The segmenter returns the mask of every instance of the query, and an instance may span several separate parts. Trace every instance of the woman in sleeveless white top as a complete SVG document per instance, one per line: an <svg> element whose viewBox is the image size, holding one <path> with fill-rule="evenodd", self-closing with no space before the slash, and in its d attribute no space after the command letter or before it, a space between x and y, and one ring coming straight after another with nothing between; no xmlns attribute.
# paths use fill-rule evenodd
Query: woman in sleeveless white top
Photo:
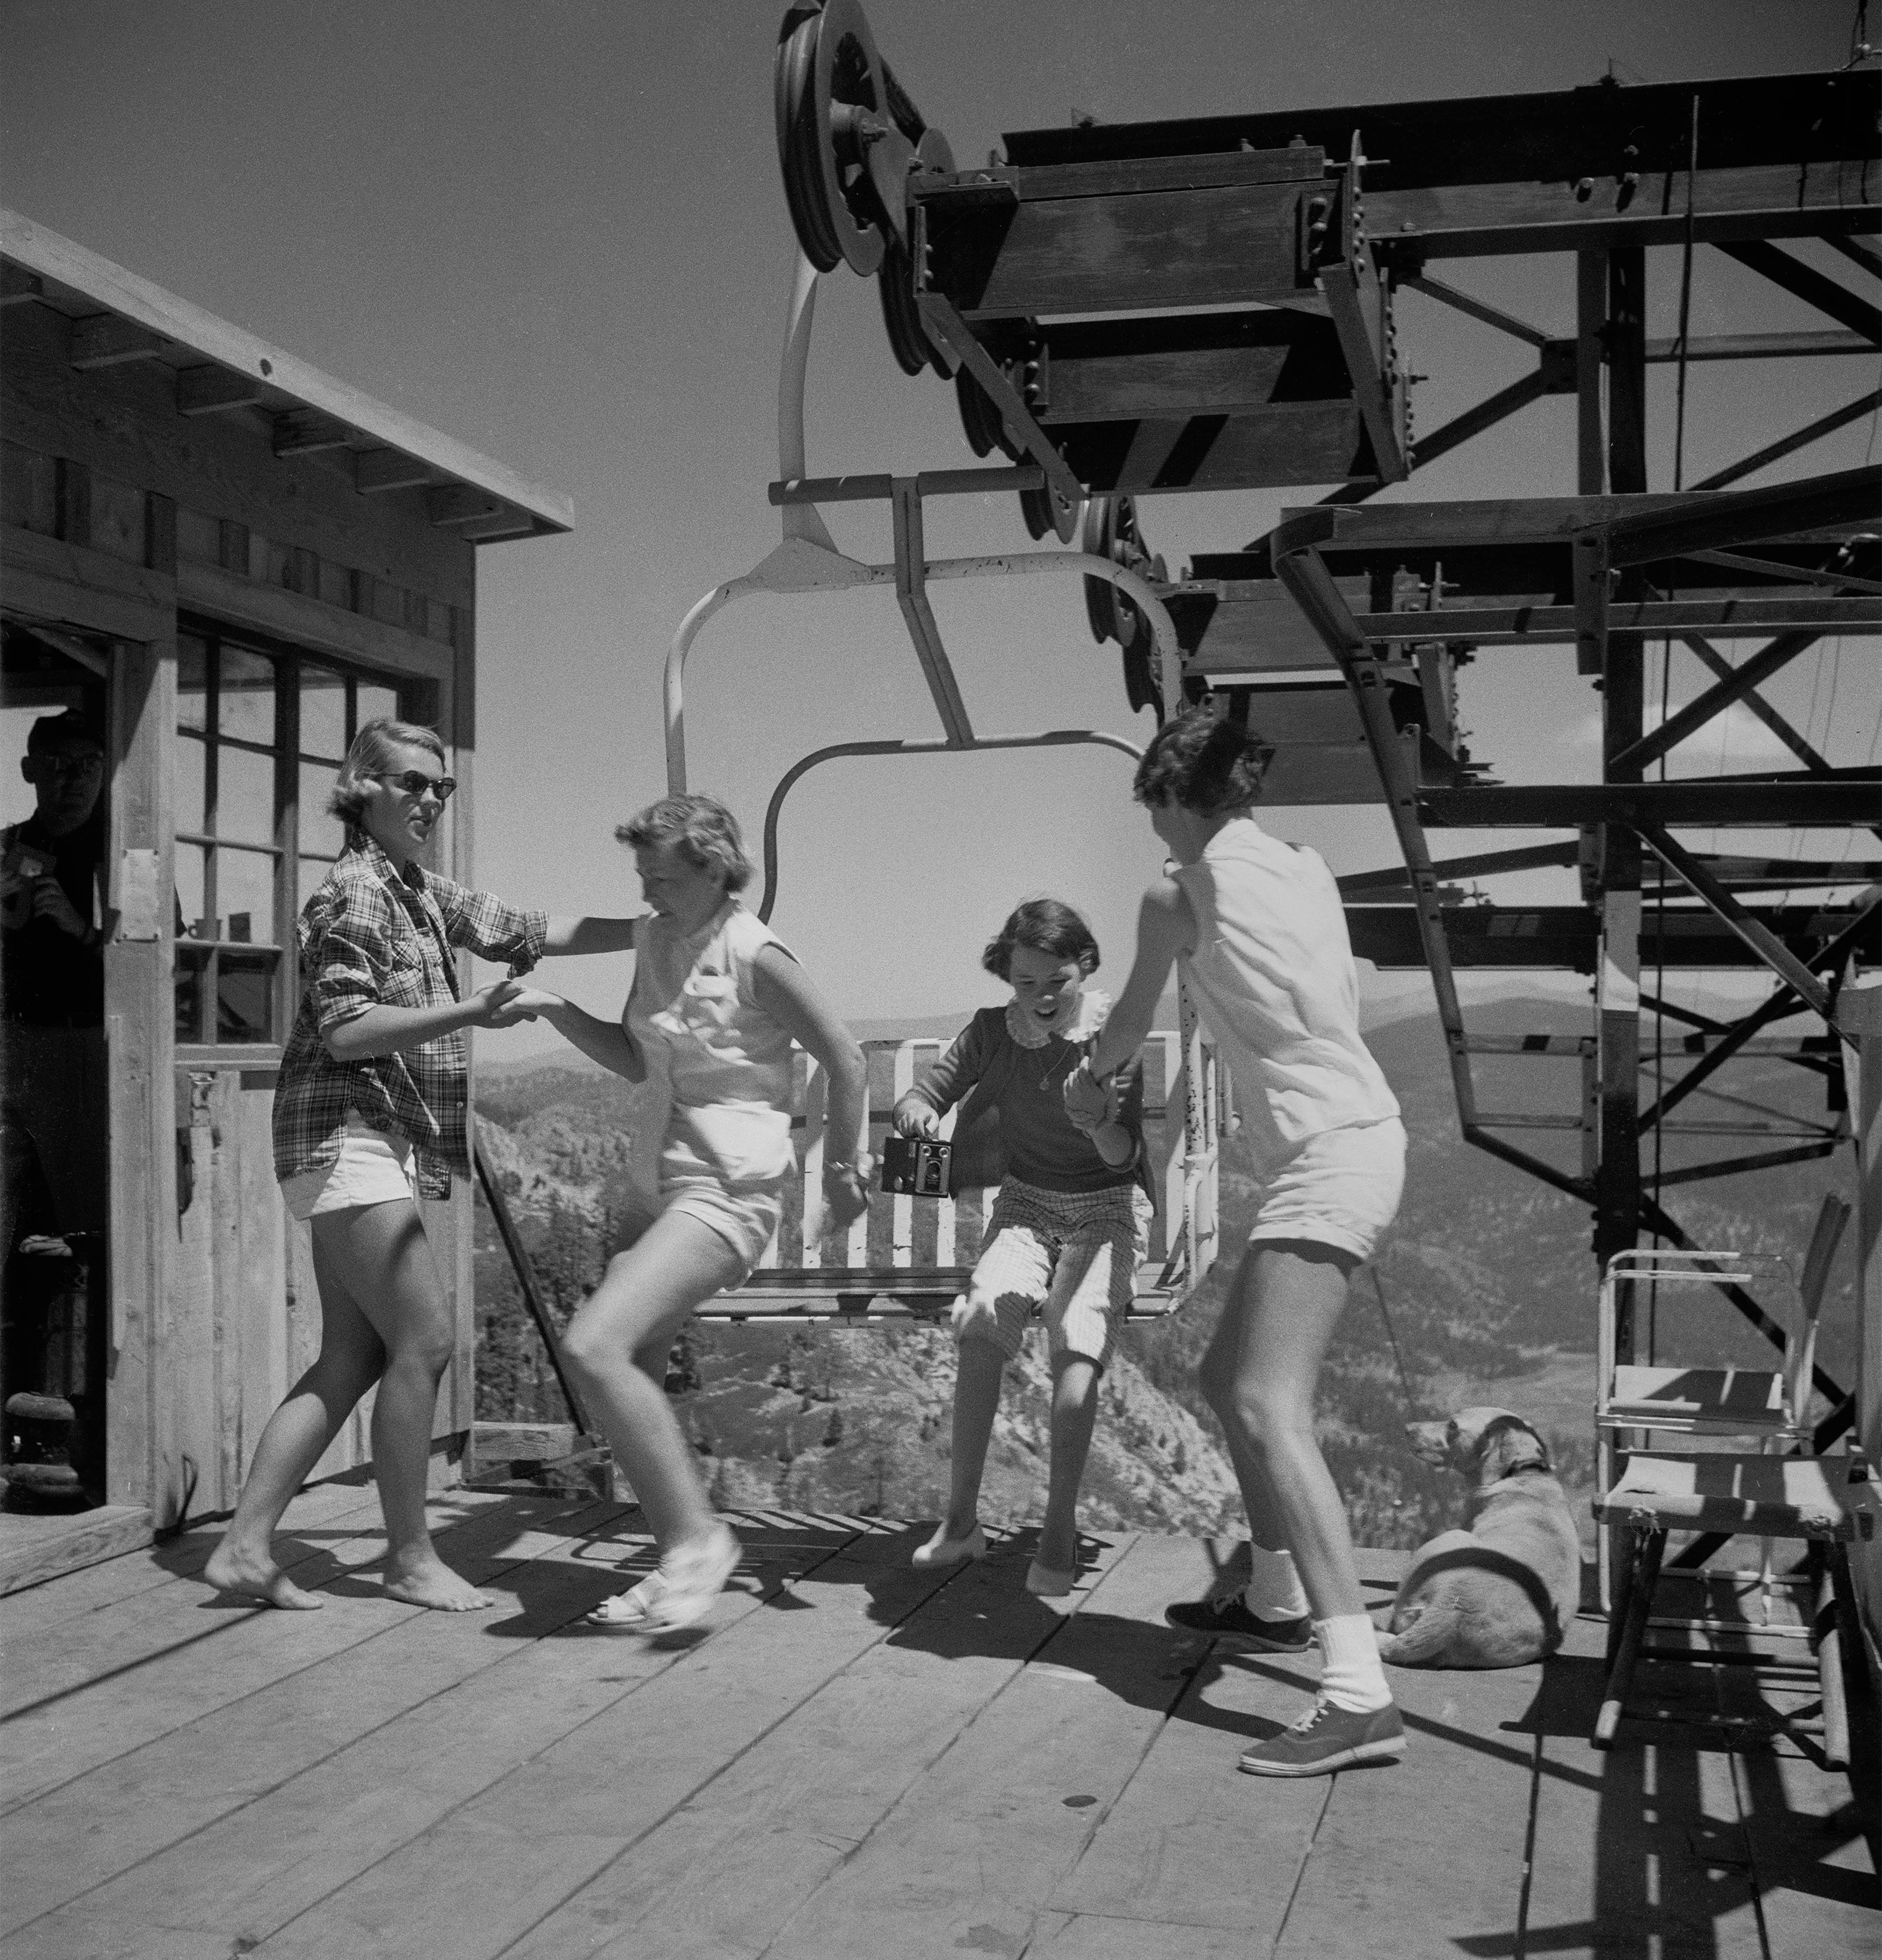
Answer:
<svg viewBox="0 0 1882 1960"><path fill-rule="evenodd" d="M833 1221L847 1224L867 1208L868 1159L834 1142L860 1136L865 1115L866 1070L861 1050L778 937L743 907L735 894L750 875L733 818L712 798L681 794L651 805L616 833L632 846L651 912L637 923L635 976L620 1021L604 1021L553 995L530 991L522 1002L602 1064L640 1084L630 1163L636 1203L625 1245L565 1332L565 1356L589 1408L640 1500L662 1554L658 1570L590 1615L599 1624L645 1631L667 1631L702 1618L737 1561L738 1542L715 1516L664 1386L667 1359L680 1325L705 1300L747 1277L778 1224L782 1188L792 1160L790 1134L793 1041L823 1064L831 1082L823 1199Z"/></svg>
<svg viewBox="0 0 1882 1960"><path fill-rule="evenodd" d="M1356 978L1337 888L1320 858L1263 832L1249 812L1272 751L1256 737L1197 709L1163 727L1147 749L1134 786L1175 865L1143 898L1133 972L1087 1064L1068 1082L1066 1095L1087 1096L1145 1039L1173 964L1177 960L1232 1070L1264 1188L1256 1225L1199 1375L1199 1386L1221 1421L1250 1522L1254 1577L1244 1595L1172 1605L1173 1624L1237 1637L1267 1650L1302 1650L1317 1638L1326 1661L1316 1706L1296 1726L1245 1752L1240 1767L1253 1774L1298 1777L1399 1758L1405 1745L1359 1586L1345 1508L1316 1443L1313 1422L1317 1374L1347 1296L1348 1277L1390 1220L1402 1188L1405 1140L1395 1099L1358 1033Z"/></svg>

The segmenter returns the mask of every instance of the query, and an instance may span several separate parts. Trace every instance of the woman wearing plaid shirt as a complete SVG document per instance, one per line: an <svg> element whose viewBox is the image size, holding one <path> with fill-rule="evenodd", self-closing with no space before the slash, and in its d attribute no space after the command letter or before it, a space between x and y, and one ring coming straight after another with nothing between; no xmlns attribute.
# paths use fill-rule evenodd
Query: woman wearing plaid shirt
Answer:
<svg viewBox="0 0 1882 1960"><path fill-rule="evenodd" d="M453 788L439 738L427 727L381 719L361 728L335 786L329 808L349 825L346 850L304 910L298 930L304 993L282 1064L272 1123L276 1172L291 1212L309 1221L322 1312L321 1351L264 1429L229 1530L205 1571L216 1588L281 1607L317 1608L322 1600L292 1583L273 1561L270 1540L282 1512L367 1389L377 1384L371 1425L373 1460L388 1534L385 1592L414 1605L462 1612L495 1603L442 1564L428 1537L424 1505L438 1385L454 1350L454 1322L416 1209L417 1197L448 1198L452 1171L469 1174L466 1027L504 1027L530 1017L514 977L459 999L454 956L460 948L526 971L544 955L627 950L634 943L632 919L546 918L425 871L417 861Z"/></svg>

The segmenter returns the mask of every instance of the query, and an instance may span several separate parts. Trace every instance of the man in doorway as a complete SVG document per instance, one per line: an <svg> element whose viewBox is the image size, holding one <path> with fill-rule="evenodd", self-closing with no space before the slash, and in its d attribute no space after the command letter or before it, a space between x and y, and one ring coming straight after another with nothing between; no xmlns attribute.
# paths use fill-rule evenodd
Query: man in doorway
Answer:
<svg viewBox="0 0 1882 1960"><path fill-rule="evenodd" d="M11 1255L22 1223L35 1226L27 1194L40 1179L52 1204L48 1228L59 1233L103 1232L107 1216L107 1128L103 1017L103 904L104 747L94 724L80 708L40 718L30 730L21 774L34 789L37 807L31 817L0 832L0 1261Z"/></svg>

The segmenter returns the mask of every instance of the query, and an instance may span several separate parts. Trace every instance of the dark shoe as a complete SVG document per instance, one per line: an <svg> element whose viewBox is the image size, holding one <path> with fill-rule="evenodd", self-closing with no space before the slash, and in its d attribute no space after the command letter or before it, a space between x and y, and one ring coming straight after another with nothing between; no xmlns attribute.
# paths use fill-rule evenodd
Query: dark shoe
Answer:
<svg viewBox="0 0 1882 1960"><path fill-rule="evenodd" d="M1166 1622L1174 1628L1216 1637L1231 1637L1263 1651L1291 1653L1308 1651L1314 1644L1310 1620L1306 1617L1278 1620L1265 1618L1250 1612L1240 1593L1225 1597L1175 1603L1165 1608Z"/></svg>
<svg viewBox="0 0 1882 1960"><path fill-rule="evenodd" d="M1307 1777L1348 1768L1397 1761L1405 1753L1406 1739L1400 1717L1394 1704L1364 1713L1351 1711L1321 1701L1302 1720L1273 1738L1251 1745L1240 1758L1240 1768L1248 1774L1281 1777Z"/></svg>

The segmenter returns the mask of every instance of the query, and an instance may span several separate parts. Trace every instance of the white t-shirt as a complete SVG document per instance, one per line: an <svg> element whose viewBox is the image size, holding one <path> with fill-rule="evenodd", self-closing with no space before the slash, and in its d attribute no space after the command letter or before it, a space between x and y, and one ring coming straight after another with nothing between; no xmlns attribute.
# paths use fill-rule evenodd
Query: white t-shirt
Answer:
<svg viewBox="0 0 1882 1960"><path fill-rule="evenodd" d="M1397 1116L1400 1106L1358 1033L1357 978L1343 911L1333 877L1317 853L1269 838L1252 819L1236 818L1211 838L1201 859L1173 873L1193 912L1197 940L1186 970L1201 1013L1225 1053L1256 1156L1265 1161L1288 1156L1308 1138L1329 1130L1376 1123Z"/></svg>
<svg viewBox="0 0 1882 1960"><path fill-rule="evenodd" d="M644 1189L653 1187L655 1150L659 1187L705 1180L731 1188L763 1186L782 1179L791 1167L792 1043L790 1036L757 1006L753 988L755 959L761 947L783 942L735 899L730 899L698 932L683 935L658 915L645 915L637 925L635 975L623 1013L623 1023L647 1060L646 1095L637 1100L635 1173Z"/></svg>

